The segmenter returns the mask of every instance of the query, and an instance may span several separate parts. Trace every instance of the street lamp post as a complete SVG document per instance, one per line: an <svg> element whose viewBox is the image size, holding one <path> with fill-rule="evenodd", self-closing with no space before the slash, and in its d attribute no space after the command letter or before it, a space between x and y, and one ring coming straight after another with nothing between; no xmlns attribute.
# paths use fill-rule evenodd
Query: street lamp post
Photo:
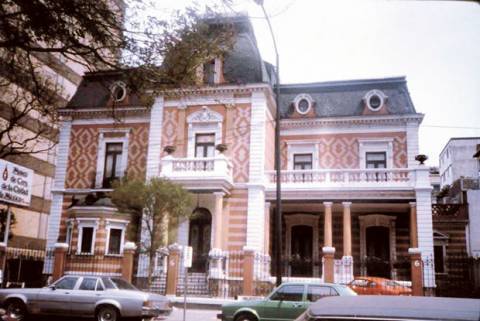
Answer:
<svg viewBox="0 0 480 321"><path fill-rule="evenodd" d="M279 62L279 56L276 42L271 23L263 4L264 0L254 0L262 9L270 31L273 42L276 58L276 81L275 92L276 114L275 139L275 158L276 180L276 202L275 225L274 234L275 232L275 253L274 253L276 268L276 285L279 286L282 282L282 266L281 262L282 240L282 228L281 215L282 211L281 204L281 170L280 147L280 116L279 95L280 91Z"/></svg>

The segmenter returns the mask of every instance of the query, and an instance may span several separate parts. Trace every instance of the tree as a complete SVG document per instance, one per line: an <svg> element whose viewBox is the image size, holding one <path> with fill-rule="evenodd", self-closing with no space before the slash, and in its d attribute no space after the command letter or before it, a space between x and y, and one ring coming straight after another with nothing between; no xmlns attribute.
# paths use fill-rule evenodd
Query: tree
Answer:
<svg viewBox="0 0 480 321"><path fill-rule="evenodd" d="M170 20L164 20L142 15L148 9L140 1L130 0L128 12L120 0L4 0L0 4L0 158L11 156L44 152L52 148L57 133L58 109L68 103L62 87L58 84L55 73L47 72L45 66L54 61L71 61L89 71L129 69L127 84L132 91L144 97L146 90L159 90L165 86L187 86L195 84L197 68L207 60L228 50L232 33L224 21L221 28L211 22L216 16L213 10L195 8L176 13ZM204 11L210 20L198 13Z"/></svg>
<svg viewBox="0 0 480 321"><path fill-rule="evenodd" d="M120 181L114 182L114 189L111 194L111 200L117 206L119 210L134 213L139 220L139 229L141 225L142 240L138 240L140 252L147 255L150 263L148 267L148 283L150 286L154 266L153 262L159 249L167 245L169 229L174 228L178 223L181 218L189 216L192 204L192 195L181 186L163 178L152 178L146 181L135 179L124 179Z"/></svg>

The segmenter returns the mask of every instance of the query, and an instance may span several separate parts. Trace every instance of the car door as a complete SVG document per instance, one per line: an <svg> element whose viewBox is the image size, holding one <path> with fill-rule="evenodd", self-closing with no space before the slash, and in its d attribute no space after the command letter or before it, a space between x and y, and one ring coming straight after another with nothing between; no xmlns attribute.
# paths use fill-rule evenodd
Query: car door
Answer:
<svg viewBox="0 0 480 321"><path fill-rule="evenodd" d="M40 313L44 314L59 315L70 315L71 311L70 300L70 295L72 291L75 287L79 280L79 277L69 276L65 276L50 286L45 288L42 288L38 296L38 298Z"/></svg>
<svg viewBox="0 0 480 321"><path fill-rule="evenodd" d="M367 280L363 279L354 279L350 284L350 288L354 290L357 294L362 295L370 294L369 293L369 283Z"/></svg>
<svg viewBox="0 0 480 321"><path fill-rule="evenodd" d="M103 289L103 285L100 284L98 278L94 277L83 277L76 288L70 293L71 299L71 309L72 315L77 315L90 316L94 315L95 307L95 303L102 297Z"/></svg>
<svg viewBox="0 0 480 321"><path fill-rule="evenodd" d="M306 310L307 304L304 299L305 293L305 285L301 284L285 284L281 286L266 299L262 309L259 311L261 320L282 321L293 320Z"/></svg>
<svg viewBox="0 0 480 321"><path fill-rule="evenodd" d="M331 286L319 285L308 285L307 290L307 298L306 298L308 303L314 302L325 297L333 296L337 296L339 295L337 291L332 287Z"/></svg>

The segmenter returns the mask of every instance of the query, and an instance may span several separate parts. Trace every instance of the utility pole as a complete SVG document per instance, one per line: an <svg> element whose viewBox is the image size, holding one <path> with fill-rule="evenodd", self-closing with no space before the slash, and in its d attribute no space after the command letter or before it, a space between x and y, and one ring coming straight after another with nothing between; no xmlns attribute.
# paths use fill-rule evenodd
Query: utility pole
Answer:
<svg viewBox="0 0 480 321"><path fill-rule="evenodd" d="M281 189L281 168L280 145L280 108L279 103L280 87L279 64L279 55L273 29L269 18L263 4L264 0L254 0L262 9L270 31L273 42L276 58L276 77L275 92L276 114L275 121L276 119L275 132L275 158L276 180L276 208L274 224L275 242L274 241L275 249L275 253L274 253L276 268L276 285L279 286L282 282L282 264L281 260L282 242L282 224Z"/></svg>

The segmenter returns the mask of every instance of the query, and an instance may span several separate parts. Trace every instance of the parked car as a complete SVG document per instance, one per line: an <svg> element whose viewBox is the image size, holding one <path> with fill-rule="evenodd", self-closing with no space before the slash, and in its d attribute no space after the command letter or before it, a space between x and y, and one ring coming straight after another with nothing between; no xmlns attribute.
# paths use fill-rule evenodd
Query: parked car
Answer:
<svg viewBox="0 0 480 321"><path fill-rule="evenodd" d="M412 289L403 282L377 277L356 277L347 285L355 292L360 295L412 295Z"/></svg>
<svg viewBox="0 0 480 321"><path fill-rule="evenodd" d="M223 305L221 314L216 316L223 321L256 321L271 320L282 321L293 320L306 310L310 303L322 298L329 296L354 296L357 294L346 286L337 284L299 283L284 283L270 293L266 298L258 300L250 300L240 301Z"/></svg>
<svg viewBox="0 0 480 321"><path fill-rule="evenodd" d="M169 300L164 296L143 292L121 278L109 277L68 275L61 278L50 286L42 288L20 289L0 289L0 303L6 310L8 316L15 319L24 320L30 314L35 315L39 314L46 315L90 317L94 317L99 321L117 321L120 317L151 318L170 314L171 308Z"/></svg>
<svg viewBox="0 0 480 321"><path fill-rule="evenodd" d="M470 299L446 298L436 297L394 296L359 296L354 298L350 297L331 297L320 300L311 305L307 311L296 319L296 321L316 321L331 320L354 321L372 320L381 321L405 320L414 321L430 321L434 320L451 321L476 321L480 320L480 300Z"/></svg>

